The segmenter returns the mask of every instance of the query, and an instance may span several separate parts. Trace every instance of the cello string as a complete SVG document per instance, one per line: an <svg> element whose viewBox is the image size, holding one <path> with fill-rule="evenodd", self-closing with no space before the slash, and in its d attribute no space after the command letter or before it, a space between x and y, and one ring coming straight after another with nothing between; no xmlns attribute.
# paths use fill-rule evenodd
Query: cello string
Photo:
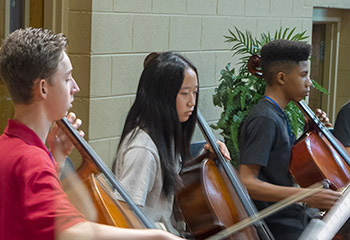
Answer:
<svg viewBox="0 0 350 240"><path fill-rule="evenodd" d="M254 223L261 220L266 217L271 215L285 207L286 207L292 204L308 197L322 190L323 190L324 185L320 183L315 183L308 188L308 191L295 194L276 203L266 208L252 216L245 219L236 224L231 226L220 232L207 238L206 240L217 240L224 239Z"/></svg>

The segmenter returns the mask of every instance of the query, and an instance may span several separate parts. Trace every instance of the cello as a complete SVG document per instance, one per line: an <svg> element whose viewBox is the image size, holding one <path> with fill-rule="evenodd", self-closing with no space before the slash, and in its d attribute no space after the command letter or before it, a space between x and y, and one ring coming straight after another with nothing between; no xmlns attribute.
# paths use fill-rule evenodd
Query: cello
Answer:
<svg viewBox="0 0 350 240"><path fill-rule="evenodd" d="M208 125L202 116L199 110L197 110L197 121L207 141L212 147L216 156L213 157L209 152L200 155L192 161L185 163L180 173L182 184L177 187L175 196L183 216L195 239L204 239L246 218L255 214L256 210L247 192L240 182L237 175L232 167L223 157L217 145L214 137ZM258 221L254 224L255 228L250 226L233 235L228 239L274 239L266 224L262 221ZM216 161L212 160L216 157Z"/></svg>
<svg viewBox="0 0 350 240"><path fill-rule="evenodd" d="M344 147L324 125L320 121L311 110L303 101L299 101L298 106L311 123L308 129L297 141L292 149L292 153L290 165L290 171L295 178L297 183L301 186L306 186L321 178L330 180L332 189L341 192L348 192L350 178L350 157ZM348 193L339 204L328 211L322 220L314 220L310 225L321 226L328 229L328 233L322 235L323 230L319 232L316 239L327 239L323 236L335 236L333 239L343 240L349 237L348 229L350 224L346 222L350 215L347 204L350 198ZM308 237L316 234L309 233ZM305 239L314 239L313 237L309 238L305 237Z"/></svg>
<svg viewBox="0 0 350 240"><path fill-rule="evenodd" d="M97 217L95 222L123 228L156 228L153 222L144 215L144 214L133 201L121 185L116 179L111 171L86 141L71 125L66 118L64 118L56 122L58 126L67 136L82 156L82 163L76 171L76 173L85 186L92 200L97 211ZM66 186L64 190L65 190L70 200L76 195L76 189L72 188L72 185L64 181L61 185ZM104 176L118 192L123 199L123 201L117 200L111 188L105 180ZM79 202L75 205L73 200L73 203L79 211ZM103 178L101 174L103 172L104 177Z"/></svg>
<svg viewBox="0 0 350 240"><path fill-rule="evenodd" d="M328 179L331 183L331 188L334 190L339 190L344 187L346 187L350 180L350 157L343 146L315 115L311 109L307 105L304 101L299 101L298 106L307 118L309 123L309 128L304 133L296 142L292 149L292 152L290 166L290 171L299 185L303 187L308 186L322 179Z"/></svg>

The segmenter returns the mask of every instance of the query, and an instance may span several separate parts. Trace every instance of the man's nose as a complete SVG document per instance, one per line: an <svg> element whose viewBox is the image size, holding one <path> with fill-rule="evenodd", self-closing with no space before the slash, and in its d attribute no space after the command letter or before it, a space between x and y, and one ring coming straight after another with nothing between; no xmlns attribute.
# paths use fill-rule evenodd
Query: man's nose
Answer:
<svg viewBox="0 0 350 240"><path fill-rule="evenodd" d="M312 82L309 76L307 78L307 86L310 87L312 86Z"/></svg>
<svg viewBox="0 0 350 240"><path fill-rule="evenodd" d="M73 88L72 89L74 93L76 93L80 91L80 89L76 82L74 78L72 76Z"/></svg>

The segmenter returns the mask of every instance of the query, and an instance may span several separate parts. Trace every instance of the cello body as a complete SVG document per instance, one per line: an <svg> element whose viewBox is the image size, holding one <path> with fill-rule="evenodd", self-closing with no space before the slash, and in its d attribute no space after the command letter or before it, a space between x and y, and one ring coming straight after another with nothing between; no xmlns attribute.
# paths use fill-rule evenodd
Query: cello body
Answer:
<svg viewBox="0 0 350 240"><path fill-rule="evenodd" d="M94 151L91 147L77 132L65 118L56 122L59 127L68 137L82 156L82 163L73 175L66 177L62 183L64 189L72 203L75 207L83 213L87 212L87 216L92 210L94 213L92 219L87 219L95 222L123 228L155 228L153 222L148 219L131 199L116 179L110 170ZM114 193L113 188L117 190L122 197L124 201L118 200ZM88 205L84 204L86 198L91 199L92 205ZM76 176L78 176L78 181L69 181ZM82 187L85 195L81 197ZM87 206L93 207L93 209L86 209ZM110 182L108 185L106 179Z"/></svg>
<svg viewBox="0 0 350 240"><path fill-rule="evenodd" d="M88 218L90 221L98 223L124 228L146 228L132 213L127 205L123 202L116 199L112 190L100 173L89 172L80 166L75 173L77 175L88 195L81 195L81 190L77 190L75 184L71 181L69 176L62 181L63 188L73 205L86 216L92 215L88 212L93 212L93 217ZM87 197L92 200L93 209L86 209L86 205L82 204L87 199L81 199ZM83 160L83 164L89 164L87 159Z"/></svg>
<svg viewBox="0 0 350 240"><path fill-rule="evenodd" d="M308 187L316 182L320 182L325 179L329 179L331 184L330 186L333 190L337 190L347 185L350 178L350 168L343 160L339 154L322 134L315 131L305 133L298 141L297 141L292 150L290 166L290 170L296 182L302 187Z"/></svg>
<svg viewBox="0 0 350 240"><path fill-rule="evenodd" d="M223 171L218 168L214 162L210 153L207 152L200 155L188 166L182 169L180 176L183 181L182 185L176 190L176 200L181 209L182 214L192 234L195 239L204 239L228 227L237 223L248 216L232 186L222 177L224 175ZM251 226L231 236L229 239L240 239L244 240L259 239L256 230Z"/></svg>
<svg viewBox="0 0 350 240"><path fill-rule="evenodd" d="M343 146L329 131L319 120L304 102L300 101L298 105L310 123L309 128L298 140L292 149L290 165L289 169L294 178L296 183L303 187L306 187L318 181L326 179L330 182L330 188L337 191L341 191L349 186L350 176L350 157ZM335 239L340 240L349 238L349 223L345 222L344 226L338 225L332 227L341 231L332 238Z"/></svg>
<svg viewBox="0 0 350 240"><path fill-rule="evenodd" d="M349 163L350 158L345 149L341 144L318 119L304 102L300 102L299 106L309 120L310 123L309 128L298 140L292 149L290 165L289 169L295 180L301 187L307 187L316 182L326 179L330 181L330 187L334 190L339 190L347 185L350 180L350 168Z"/></svg>
<svg viewBox="0 0 350 240"><path fill-rule="evenodd" d="M256 214L256 210L247 192L240 182L238 177L231 164L224 159L216 143L215 138L210 130L208 125L198 109L197 111L197 121L207 141L213 149L216 154L205 153L191 161L185 162L180 173L181 183L177 186L175 194L177 203L184 218L192 234L195 239L204 239L230 226L235 224L248 217ZM270 240L274 238L269 230L263 221L260 221L227 238L229 239L261 239Z"/></svg>

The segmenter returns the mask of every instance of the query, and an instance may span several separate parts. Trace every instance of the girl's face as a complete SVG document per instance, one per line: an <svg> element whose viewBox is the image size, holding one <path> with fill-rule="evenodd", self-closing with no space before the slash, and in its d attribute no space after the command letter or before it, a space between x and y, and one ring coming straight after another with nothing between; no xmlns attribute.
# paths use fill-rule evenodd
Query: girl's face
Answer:
<svg viewBox="0 0 350 240"><path fill-rule="evenodd" d="M178 115L179 121L181 122L185 122L188 120L192 113L196 104L196 100L198 91L198 83L197 76L193 69L189 68L185 69L185 74L182 86L177 95L176 102L176 107Z"/></svg>

